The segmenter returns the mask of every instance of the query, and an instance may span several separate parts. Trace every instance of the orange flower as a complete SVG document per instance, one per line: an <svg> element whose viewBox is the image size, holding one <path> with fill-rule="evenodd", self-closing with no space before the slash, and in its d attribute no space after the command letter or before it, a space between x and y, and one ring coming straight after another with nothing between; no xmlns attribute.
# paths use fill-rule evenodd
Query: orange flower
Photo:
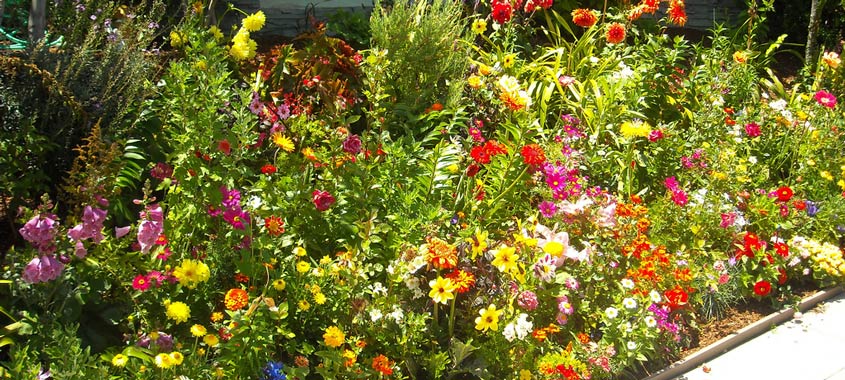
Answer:
<svg viewBox="0 0 845 380"><path fill-rule="evenodd" d="M380 373L385 376L393 375L393 370L392 368L393 364L384 354L380 354L374 358L373 357L372 368Z"/></svg>
<svg viewBox="0 0 845 380"><path fill-rule="evenodd" d="M625 39L626 33L625 26L618 22L616 23L612 23L608 28L606 35L606 41L611 44L617 44L623 42Z"/></svg>
<svg viewBox="0 0 845 380"><path fill-rule="evenodd" d="M644 12L652 14L656 12L657 11L659 6L660 0L642 0L640 5L639 6L644 8Z"/></svg>
<svg viewBox="0 0 845 380"><path fill-rule="evenodd" d="M445 277L451 280L456 287L455 290L459 294L467 292L475 283L476 280L474 274L458 269L457 269L445 276Z"/></svg>
<svg viewBox="0 0 845 380"><path fill-rule="evenodd" d="M685 3L681 0L671 0L668 10L668 17L671 22L679 26L683 26L687 21L687 15L685 11Z"/></svg>
<svg viewBox="0 0 845 380"><path fill-rule="evenodd" d="M243 308L247 305L249 300L247 292L245 290L238 288L233 288L228 291L225 296L224 301L225 306L228 310L235 311L239 310Z"/></svg>
<svg viewBox="0 0 845 380"><path fill-rule="evenodd" d="M455 247L438 238L434 237L428 239L426 260L433 266L438 269L449 269L454 268L457 263L457 251Z"/></svg>
<svg viewBox="0 0 845 380"><path fill-rule="evenodd" d="M588 9L576 9L571 12L573 22L577 25L586 28L588 28L596 24L598 18L595 11Z"/></svg>
<svg viewBox="0 0 845 380"><path fill-rule="evenodd" d="M284 225L284 221L280 217L276 216L272 216L265 218L265 226L270 236L278 236L285 232Z"/></svg>

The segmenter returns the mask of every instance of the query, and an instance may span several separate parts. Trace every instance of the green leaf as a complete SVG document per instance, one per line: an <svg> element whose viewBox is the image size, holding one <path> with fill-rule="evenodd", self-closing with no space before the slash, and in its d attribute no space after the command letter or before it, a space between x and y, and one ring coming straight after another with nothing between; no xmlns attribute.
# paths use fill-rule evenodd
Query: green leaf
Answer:
<svg viewBox="0 0 845 380"><path fill-rule="evenodd" d="M472 339L468 340L466 344L457 339L452 338L450 350L452 355L453 361L456 366L462 362L474 352L478 347L471 346Z"/></svg>

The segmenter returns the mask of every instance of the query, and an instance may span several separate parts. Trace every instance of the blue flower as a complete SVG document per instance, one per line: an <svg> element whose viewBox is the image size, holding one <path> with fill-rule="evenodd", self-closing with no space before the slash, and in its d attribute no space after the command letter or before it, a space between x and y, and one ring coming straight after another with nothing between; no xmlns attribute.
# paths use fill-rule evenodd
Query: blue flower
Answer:
<svg viewBox="0 0 845 380"><path fill-rule="evenodd" d="M263 370L262 380L286 380L287 378L283 371L284 365L280 362L269 361Z"/></svg>
<svg viewBox="0 0 845 380"><path fill-rule="evenodd" d="M813 217L818 213L819 208L816 202L811 201L807 200L808 201L805 201L806 208L806 212L808 216Z"/></svg>

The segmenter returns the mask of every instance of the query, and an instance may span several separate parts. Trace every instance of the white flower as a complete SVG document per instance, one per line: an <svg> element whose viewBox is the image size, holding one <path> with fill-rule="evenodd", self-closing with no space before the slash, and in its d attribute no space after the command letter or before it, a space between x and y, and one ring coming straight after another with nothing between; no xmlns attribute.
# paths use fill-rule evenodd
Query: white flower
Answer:
<svg viewBox="0 0 845 380"><path fill-rule="evenodd" d="M756 157L757 156L749 156L748 158L748 162L752 164L757 164L758 160Z"/></svg>
<svg viewBox="0 0 845 380"><path fill-rule="evenodd" d="M370 310L369 314L372 322L376 322L382 318L383 314L381 310L376 308L375 308L371 310Z"/></svg>
<svg viewBox="0 0 845 380"><path fill-rule="evenodd" d="M645 319L645 323L647 327L652 328L654 328L657 324L657 323L656 319L652 316L647 316Z"/></svg>
<svg viewBox="0 0 845 380"><path fill-rule="evenodd" d="M516 324L516 334L519 339L523 339L529 335L533 329L533 323L527 320L528 315L524 313L520 313L517 319Z"/></svg>
<svg viewBox="0 0 845 380"><path fill-rule="evenodd" d="M394 305L393 310L389 315L387 316L394 320L397 324L401 324L404 319L404 313L401 308L397 307L399 306Z"/></svg>
<svg viewBox="0 0 845 380"><path fill-rule="evenodd" d="M635 284L631 279L625 278L621 280L621 284L623 287L624 288L629 289L633 289L635 286Z"/></svg>
<svg viewBox="0 0 845 380"><path fill-rule="evenodd" d="M510 342L512 342L516 337L516 332L514 323L508 323L504 328L502 332L502 333L506 340Z"/></svg>
<svg viewBox="0 0 845 380"><path fill-rule="evenodd" d="M589 59L589 61L593 64L597 64L599 62L599 58L594 56L591 56Z"/></svg>
<svg viewBox="0 0 845 380"><path fill-rule="evenodd" d="M628 297L630 298L625 298L622 303L623 303L623 306L628 309L633 309L637 308L637 303L635 299Z"/></svg>
<svg viewBox="0 0 845 380"><path fill-rule="evenodd" d="M605 315L610 319L614 319L618 314L618 310L612 307L608 307L605 311Z"/></svg>
<svg viewBox="0 0 845 380"><path fill-rule="evenodd" d="M786 108L787 104L786 100L784 99L779 99L777 100L769 103L770 108L774 109L772 110L782 111Z"/></svg>
<svg viewBox="0 0 845 380"><path fill-rule="evenodd" d="M376 295L381 294L385 294L387 293L387 289L383 286L383 284L379 282L376 282L369 287L373 294Z"/></svg>
<svg viewBox="0 0 845 380"><path fill-rule="evenodd" d="M654 290L652 290L649 294L650 298L653 303L660 303L662 300L662 296L658 291Z"/></svg>
<svg viewBox="0 0 845 380"><path fill-rule="evenodd" d="M252 195L247 202L247 206L252 209L256 210L260 208L262 204L262 201L260 197L256 195Z"/></svg>
<svg viewBox="0 0 845 380"><path fill-rule="evenodd" d="M628 341L630 342L627 342L627 346L628 350L635 350L637 347L637 343L632 341Z"/></svg>

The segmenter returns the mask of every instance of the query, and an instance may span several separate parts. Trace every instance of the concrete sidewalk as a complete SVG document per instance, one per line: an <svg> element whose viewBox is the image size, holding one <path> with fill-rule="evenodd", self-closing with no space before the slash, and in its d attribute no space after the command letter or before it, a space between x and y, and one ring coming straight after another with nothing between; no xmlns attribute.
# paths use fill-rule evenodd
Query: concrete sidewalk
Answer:
<svg viewBox="0 0 845 380"><path fill-rule="evenodd" d="M674 379L676 380L754 380L758 379L773 380L845 380L845 293L841 293L803 314L771 329L771 330L721 355L711 359L704 364Z"/></svg>

